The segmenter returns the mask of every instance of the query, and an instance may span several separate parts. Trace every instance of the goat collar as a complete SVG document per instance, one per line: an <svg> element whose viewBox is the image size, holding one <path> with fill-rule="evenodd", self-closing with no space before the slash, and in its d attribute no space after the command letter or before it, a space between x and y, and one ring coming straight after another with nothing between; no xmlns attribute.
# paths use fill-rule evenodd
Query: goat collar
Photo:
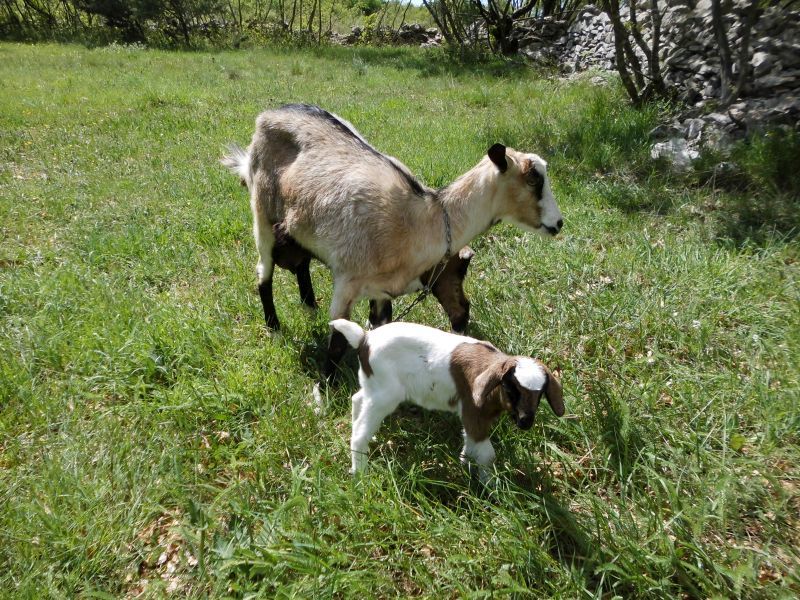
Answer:
<svg viewBox="0 0 800 600"><path fill-rule="evenodd" d="M441 203L443 214L443 218L445 227L446 245L446 252L444 258L446 261L451 257L452 253L452 234L450 221L449 214L446 208L443 203Z"/></svg>

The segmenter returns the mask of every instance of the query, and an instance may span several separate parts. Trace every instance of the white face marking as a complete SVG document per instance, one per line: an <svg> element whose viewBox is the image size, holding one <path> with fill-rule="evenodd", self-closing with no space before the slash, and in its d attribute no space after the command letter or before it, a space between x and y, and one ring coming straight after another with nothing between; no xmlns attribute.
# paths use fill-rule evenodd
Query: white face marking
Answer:
<svg viewBox="0 0 800 600"><path fill-rule="evenodd" d="M537 155L531 155L535 170L543 177L544 181L542 196L539 203L541 210L541 221L544 226L556 227L559 220L563 218L554 198L551 188L546 168L547 164L542 158Z"/></svg>
<svg viewBox="0 0 800 600"><path fill-rule="evenodd" d="M527 358L522 358L517 360L517 364L515 370L515 376L520 385L532 391L539 391L544 388L547 378L543 368L534 360Z"/></svg>

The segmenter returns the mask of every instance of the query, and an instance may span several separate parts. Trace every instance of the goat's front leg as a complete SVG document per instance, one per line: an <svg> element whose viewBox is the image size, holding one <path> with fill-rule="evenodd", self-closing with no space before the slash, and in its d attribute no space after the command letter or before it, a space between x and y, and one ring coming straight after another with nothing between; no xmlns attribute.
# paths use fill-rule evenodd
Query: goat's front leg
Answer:
<svg viewBox="0 0 800 600"><path fill-rule="evenodd" d="M491 467L495 460L496 455L493 446L488 438L480 441L475 441L470 435L464 432L464 446L461 455L461 462L467 465L470 459L475 461L478 466L478 472L479 478L482 483L487 483L490 478Z"/></svg>
<svg viewBox="0 0 800 600"><path fill-rule="evenodd" d="M376 328L392 321L392 305L391 300L385 299L378 300L372 299L369 302L369 320L371 327Z"/></svg>
<svg viewBox="0 0 800 600"><path fill-rule="evenodd" d="M434 295L444 309L450 322L452 331L459 334L465 334L469 320L470 303L463 294L463 291L460 295L457 290L444 289L444 286L436 286L432 289Z"/></svg>
<svg viewBox="0 0 800 600"><path fill-rule="evenodd" d="M253 214L253 232L259 256L259 261L257 265L258 288L267 327L275 330L280 329L273 298L273 279L274 263L272 255L272 251L275 241L272 226L261 209L257 200L254 195L251 199L251 206Z"/></svg>
<svg viewBox="0 0 800 600"><path fill-rule="evenodd" d="M403 399L402 393L399 394L391 387L381 391L380 398L369 397L362 390L355 395L362 394L358 401L358 415L355 411L356 406L354 402L354 409L351 439L351 473L355 474L364 470L368 462L369 448L369 442L378 430L384 418L393 412Z"/></svg>

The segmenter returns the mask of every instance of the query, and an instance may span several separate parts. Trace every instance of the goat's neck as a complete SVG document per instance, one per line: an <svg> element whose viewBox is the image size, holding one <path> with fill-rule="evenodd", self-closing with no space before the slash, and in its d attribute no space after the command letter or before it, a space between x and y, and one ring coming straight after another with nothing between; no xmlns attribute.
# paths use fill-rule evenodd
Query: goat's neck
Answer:
<svg viewBox="0 0 800 600"><path fill-rule="evenodd" d="M438 198L442 205L449 215L452 234L452 252L456 252L486 230L496 221L498 217L495 205L495 192L497 175L495 169L487 167L484 161L438 192Z"/></svg>

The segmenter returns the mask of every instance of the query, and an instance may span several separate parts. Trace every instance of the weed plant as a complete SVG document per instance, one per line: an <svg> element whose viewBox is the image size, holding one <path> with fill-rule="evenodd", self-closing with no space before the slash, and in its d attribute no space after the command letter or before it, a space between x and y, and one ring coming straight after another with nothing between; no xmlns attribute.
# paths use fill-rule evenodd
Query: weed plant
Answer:
<svg viewBox="0 0 800 600"><path fill-rule="evenodd" d="M567 82L506 65L484 63L475 69L407 48L170 53L139 48L0 44L0 596L21 598L328 597L794 598L798 592L800 321L798 285L796 137L753 140L732 155L747 177L735 188L713 179L671 176L649 161L647 135L663 109L632 110L616 83ZM327 389L325 412L317 415L311 393L326 340L331 277L319 264L312 273L323 310L315 315L302 309L291 274L279 271L274 285L283 331L267 335L255 286L255 254L246 192L217 162L226 142L248 143L258 111L287 102L314 102L350 120L376 147L398 157L431 186L444 185L475 164L494 141L540 153L549 160L553 187L567 224L558 239L546 240L500 225L478 239L466 289L472 300L471 333L513 353L537 356L561 372L569 415L559 420L544 409L528 433L501 419L493 434L498 456L495 485L483 489L459 463L460 427L453 415L404 410L388 419L375 439L369 473L357 482L349 477L349 398L356 386L352 363L340 386ZM429 300L414 309L407 319L446 329L443 312ZM780 204L786 216L774 220L771 205ZM353 318L365 320L363 303Z"/></svg>

